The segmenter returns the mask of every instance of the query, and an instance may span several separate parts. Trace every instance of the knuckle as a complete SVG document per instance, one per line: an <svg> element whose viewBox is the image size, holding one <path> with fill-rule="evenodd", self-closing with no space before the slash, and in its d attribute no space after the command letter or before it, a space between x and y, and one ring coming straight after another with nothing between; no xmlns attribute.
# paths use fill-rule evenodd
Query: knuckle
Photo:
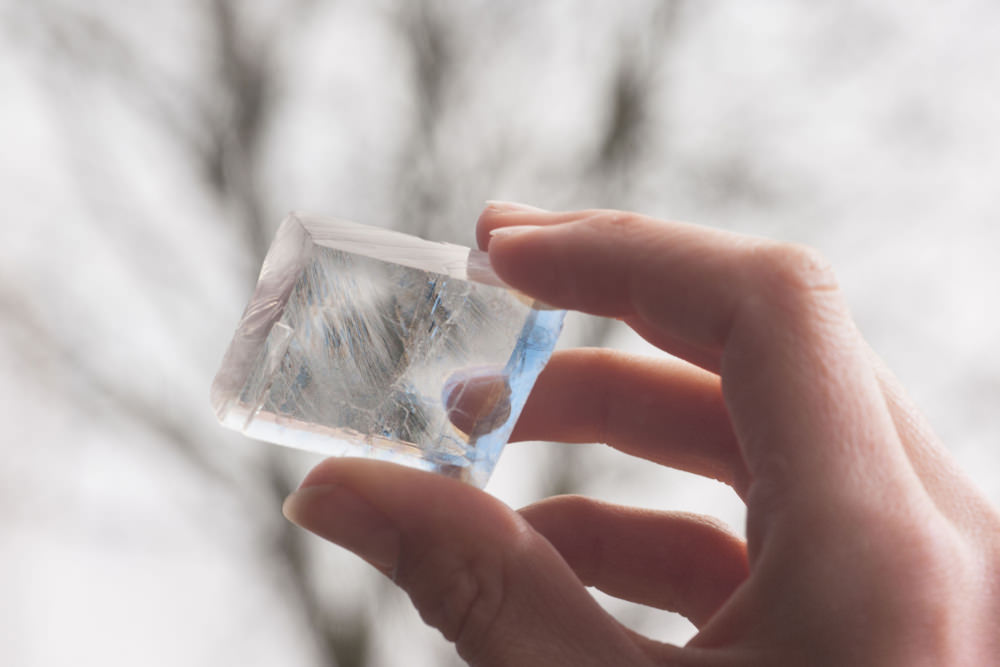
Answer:
<svg viewBox="0 0 1000 667"><path fill-rule="evenodd" d="M746 532L748 544L751 548L764 543L776 518L790 507L790 466L781 456L773 455L764 459L763 463L758 466L747 493L747 507Z"/></svg>
<svg viewBox="0 0 1000 667"><path fill-rule="evenodd" d="M642 217L637 214L623 211L607 209L600 209L589 212L588 220L604 234L614 238L633 236L642 226Z"/></svg>
<svg viewBox="0 0 1000 667"><path fill-rule="evenodd" d="M486 564L481 558L463 565L445 582L436 605L431 605L437 626L442 628L448 638L463 648L480 646L486 643L485 638L494 626L503 603L504 591L502 568Z"/></svg>
<svg viewBox="0 0 1000 667"><path fill-rule="evenodd" d="M570 523L584 521L591 519L594 511L595 501L585 496L577 494L561 494L563 495L554 496L545 501L557 509Z"/></svg>
<svg viewBox="0 0 1000 667"><path fill-rule="evenodd" d="M430 547L408 558L404 548L396 573L396 583L406 590L424 622L437 629L450 641L454 642L462 655L476 654L492 642L491 637L499 628L499 619L504 606L509 567L504 550L475 546L460 553L453 543Z"/></svg>
<svg viewBox="0 0 1000 667"><path fill-rule="evenodd" d="M824 290L836 288L836 281L831 264L819 251L812 247L796 243L776 242L766 244L757 251L758 262L755 267L765 279L797 289L806 290Z"/></svg>
<svg viewBox="0 0 1000 667"><path fill-rule="evenodd" d="M811 247L794 243L772 243L766 245L756 253L757 262L753 265L758 277L764 282L765 286L781 294L794 296L818 292L838 290L838 286L832 265L819 251Z"/></svg>
<svg viewBox="0 0 1000 667"><path fill-rule="evenodd" d="M904 526L893 539L893 544L896 548L891 557L893 567L899 575L913 581L922 582L922 586L910 590L918 596L918 601L909 601L915 605L922 601L928 609L936 609L938 592L954 587L950 585L963 574L965 559L961 541L955 536L953 526L942 520L931 520L918 527ZM891 535L892 531L884 531Z"/></svg>
<svg viewBox="0 0 1000 667"><path fill-rule="evenodd" d="M886 628L899 619L908 619L909 625L929 629L919 638L924 650L935 655L945 655L954 649L955 639L960 633L959 625L970 616L969 601L975 598L976 576L970 582L968 562L960 541L950 534L951 529L945 525L935 526L931 523L918 529L912 528L886 532L895 537L892 541L890 555L886 557L879 570L872 574L872 589L875 593L877 612L884 616ZM950 662L947 664L968 664L964 662ZM899 632L904 633L907 627L900 627Z"/></svg>
<svg viewBox="0 0 1000 667"><path fill-rule="evenodd" d="M825 329L842 323L848 318L832 266L817 250L803 245L791 243L767 242L755 246L751 249L745 265L745 284L740 302L735 313L736 322L745 325L757 335L774 331L774 322L781 322L783 328L804 326L810 329L819 326Z"/></svg>

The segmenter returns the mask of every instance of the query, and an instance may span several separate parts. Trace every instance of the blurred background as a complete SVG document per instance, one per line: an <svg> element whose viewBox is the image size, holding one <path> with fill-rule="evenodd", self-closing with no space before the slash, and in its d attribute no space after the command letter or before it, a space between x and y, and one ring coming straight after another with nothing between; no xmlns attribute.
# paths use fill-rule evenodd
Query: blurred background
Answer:
<svg viewBox="0 0 1000 667"><path fill-rule="evenodd" d="M259 264L281 217L292 208L334 215L468 245L485 198L514 199L549 208L615 207L816 245L834 262L862 331L903 380L961 463L995 502L1000 502L1000 353L996 292L1000 282L1000 5L992 0L842 2L550 1L177 0L159 4L104 0L0 0L0 200L5 211L0 256L0 663L7 665L192 665L411 666L460 664L440 634L424 626L404 595L350 555L285 523L279 504L317 457L248 440L218 427L208 406L208 387L254 283ZM715 514L742 531L743 512L734 494L719 484L642 464L602 447L532 443L509 446L487 490L516 507L553 493L579 492L616 502ZM627 625L663 640L684 642L693 628L673 615L599 597ZM562 342L654 352L616 323L574 316Z"/></svg>

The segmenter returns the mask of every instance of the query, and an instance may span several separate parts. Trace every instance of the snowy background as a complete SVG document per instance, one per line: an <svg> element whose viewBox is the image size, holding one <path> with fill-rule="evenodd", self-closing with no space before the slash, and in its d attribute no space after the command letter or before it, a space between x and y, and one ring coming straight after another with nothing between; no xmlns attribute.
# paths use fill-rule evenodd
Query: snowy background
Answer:
<svg viewBox="0 0 1000 667"><path fill-rule="evenodd" d="M439 633L423 626L405 596L349 555L286 524L279 503L316 457L247 440L217 427L208 405L208 387L249 294L269 239L286 210L302 208L468 245L485 198L508 198L551 208L616 207L813 244L833 260L863 332L901 377L961 463L994 501L1000 502L1000 319L994 306L1000 278L1000 5L993 0L792 2L487 1L213 0L131 3L96 0L0 0L0 198L5 216L0 254L0 661L4 665L257 665L422 666L459 664ZM575 491L622 503L712 513L739 527L744 515L726 487L630 460L601 446L522 444L509 447L488 490L516 507L555 492ZM675 616L601 598L626 624L664 640L685 641L693 629ZM563 343L649 349L617 324L579 317L571 320Z"/></svg>

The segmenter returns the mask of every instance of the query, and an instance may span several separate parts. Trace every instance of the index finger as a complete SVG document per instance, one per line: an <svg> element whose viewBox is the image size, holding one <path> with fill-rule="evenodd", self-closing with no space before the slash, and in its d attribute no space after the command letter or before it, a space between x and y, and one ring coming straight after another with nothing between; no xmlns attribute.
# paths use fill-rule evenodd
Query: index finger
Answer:
<svg viewBox="0 0 1000 667"><path fill-rule="evenodd" d="M719 368L728 410L750 474L761 489L807 490L810 497L842 496L855 502L913 489L917 483L899 441L872 368L829 265L810 249L682 223L665 222L636 214L615 211L551 212L490 207L479 218L480 237L492 235L488 248L496 274L516 288L554 306L625 319L680 357Z"/></svg>

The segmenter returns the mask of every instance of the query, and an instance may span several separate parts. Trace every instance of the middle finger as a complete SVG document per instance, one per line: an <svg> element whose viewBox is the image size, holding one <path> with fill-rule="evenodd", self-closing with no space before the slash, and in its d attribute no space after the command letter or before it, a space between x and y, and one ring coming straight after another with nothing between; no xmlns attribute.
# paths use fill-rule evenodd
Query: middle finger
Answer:
<svg viewBox="0 0 1000 667"><path fill-rule="evenodd" d="M678 360L643 356L603 349L583 348L557 352L540 375L514 430L511 440L547 440L578 443L602 442L631 455L725 482L743 496L749 484L749 475L730 423L717 376Z"/></svg>

